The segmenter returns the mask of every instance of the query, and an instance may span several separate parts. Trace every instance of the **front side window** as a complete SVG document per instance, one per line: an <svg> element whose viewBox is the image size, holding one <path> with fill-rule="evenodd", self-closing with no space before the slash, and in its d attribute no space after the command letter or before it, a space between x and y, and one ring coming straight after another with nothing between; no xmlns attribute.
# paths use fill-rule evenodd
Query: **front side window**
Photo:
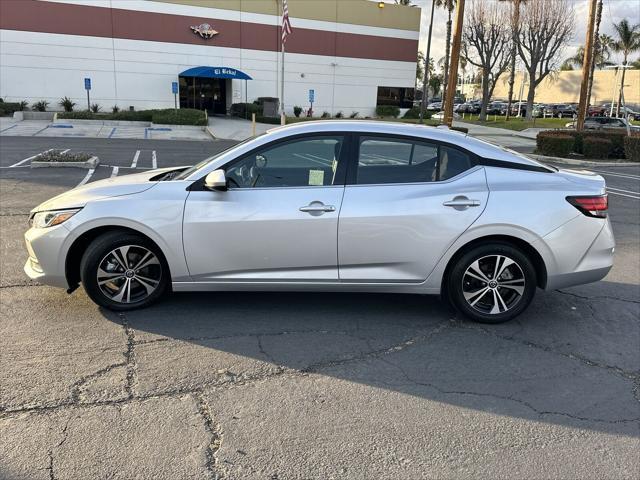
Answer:
<svg viewBox="0 0 640 480"><path fill-rule="evenodd" d="M471 161L468 155L456 149L427 142L383 137L361 137L359 143L358 164L356 178L356 184L415 183L438 181L449 179L471 167Z"/></svg>
<svg viewBox="0 0 640 480"><path fill-rule="evenodd" d="M340 155L344 142L344 137L340 135L328 135L294 140L274 145L268 145L252 153L229 165L225 172L230 188L298 187L323 186L329 186L340 182L336 177Z"/></svg>

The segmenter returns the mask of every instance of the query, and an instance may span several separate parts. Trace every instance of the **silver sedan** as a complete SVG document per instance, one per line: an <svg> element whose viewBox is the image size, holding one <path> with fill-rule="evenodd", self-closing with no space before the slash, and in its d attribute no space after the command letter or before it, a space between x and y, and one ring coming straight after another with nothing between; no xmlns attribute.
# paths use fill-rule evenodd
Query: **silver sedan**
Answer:
<svg viewBox="0 0 640 480"><path fill-rule="evenodd" d="M115 311L149 306L170 291L344 291L440 294L465 315L480 322L496 323L508 320L525 311L538 287L548 290L601 280L613 265L614 240L607 214L607 199L603 177L586 172L560 171L513 152L447 129L392 123L353 121L305 122L277 129L239 144L192 167L162 169L98 181L70 191L41 204L31 212L31 227L25 234L28 256L24 271L34 280L73 291L80 283L97 304Z"/></svg>

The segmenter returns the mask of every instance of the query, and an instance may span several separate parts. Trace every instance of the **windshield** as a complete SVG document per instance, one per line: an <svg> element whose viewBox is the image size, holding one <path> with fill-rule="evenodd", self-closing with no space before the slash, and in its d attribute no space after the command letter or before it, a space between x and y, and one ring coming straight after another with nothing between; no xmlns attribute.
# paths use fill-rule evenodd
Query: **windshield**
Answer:
<svg viewBox="0 0 640 480"><path fill-rule="evenodd" d="M224 150L212 156L205 159L191 167L190 167L183 171L178 175L171 178L173 180L184 180L197 171L201 169L210 163L216 160L221 156L227 153L232 150L237 148L244 144L254 140L260 136L265 134L261 134L256 136L248 138L240 142L235 144Z"/></svg>

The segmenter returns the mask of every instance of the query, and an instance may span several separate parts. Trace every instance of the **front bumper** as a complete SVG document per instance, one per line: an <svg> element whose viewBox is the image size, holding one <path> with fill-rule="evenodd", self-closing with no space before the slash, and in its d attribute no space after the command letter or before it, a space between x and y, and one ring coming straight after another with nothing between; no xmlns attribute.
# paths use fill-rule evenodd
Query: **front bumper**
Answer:
<svg viewBox="0 0 640 480"><path fill-rule="evenodd" d="M68 288L65 271L65 260L66 256L63 250L65 242L68 238L70 233L64 225L59 225L54 227L44 228L30 228L24 235L26 247L29 257L26 262L24 267L24 271L29 278L43 284L64 288Z"/></svg>

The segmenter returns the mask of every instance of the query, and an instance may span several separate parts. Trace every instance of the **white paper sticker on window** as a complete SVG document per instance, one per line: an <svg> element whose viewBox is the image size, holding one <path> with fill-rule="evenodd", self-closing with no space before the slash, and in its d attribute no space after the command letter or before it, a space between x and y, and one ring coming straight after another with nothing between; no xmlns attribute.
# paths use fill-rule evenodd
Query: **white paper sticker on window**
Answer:
<svg viewBox="0 0 640 480"><path fill-rule="evenodd" d="M309 173L309 179L308 184L311 186L320 186L324 185L324 171L322 170L310 170Z"/></svg>

